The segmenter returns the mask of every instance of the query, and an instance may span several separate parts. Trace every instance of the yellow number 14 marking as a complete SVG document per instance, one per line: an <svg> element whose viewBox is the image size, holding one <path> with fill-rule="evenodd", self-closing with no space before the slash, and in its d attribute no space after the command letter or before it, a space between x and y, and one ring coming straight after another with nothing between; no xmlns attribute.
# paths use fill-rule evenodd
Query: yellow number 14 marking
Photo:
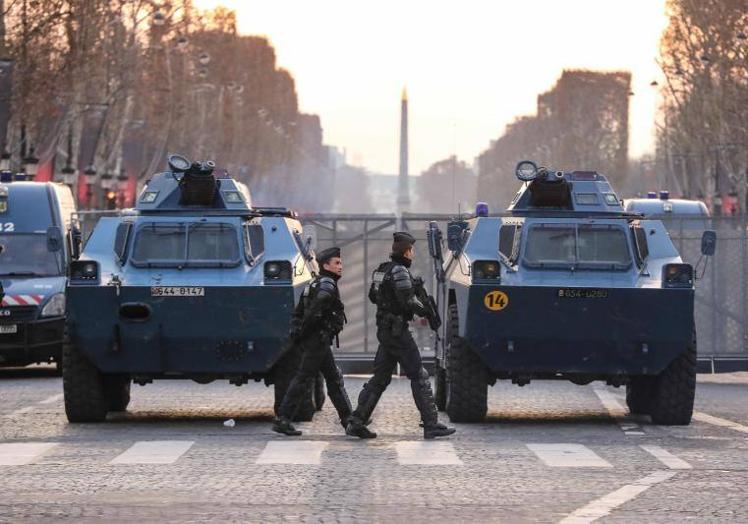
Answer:
<svg viewBox="0 0 748 524"><path fill-rule="evenodd" d="M492 311L500 311L507 307L509 302L508 295L502 291L495 290L486 294L484 298L484 303L485 307Z"/></svg>

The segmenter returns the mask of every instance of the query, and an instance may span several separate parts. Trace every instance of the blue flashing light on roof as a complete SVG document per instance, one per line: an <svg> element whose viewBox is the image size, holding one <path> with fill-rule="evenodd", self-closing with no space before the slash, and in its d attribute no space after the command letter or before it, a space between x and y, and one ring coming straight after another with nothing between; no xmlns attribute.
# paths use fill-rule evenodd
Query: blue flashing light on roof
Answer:
<svg viewBox="0 0 748 524"><path fill-rule="evenodd" d="M647 198L652 199L656 199L657 197L657 193L654 191L649 191L647 194Z"/></svg>
<svg viewBox="0 0 748 524"><path fill-rule="evenodd" d="M26 173L16 173L14 177L14 181L26 181L28 178Z"/></svg>
<svg viewBox="0 0 748 524"><path fill-rule="evenodd" d="M13 175L12 171L6 171L0 171L0 183L9 183L13 181Z"/></svg>
<svg viewBox="0 0 748 524"><path fill-rule="evenodd" d="M661 190L659 193L659 198L662 200L668 200L669 198L669 191L665 190Z"/></svg>
<svg viewBox="0 0 748 524"><path fill-rule="evenodd" d="M487 203L485 202L479 202L476 204L476 208L475 213L477 217L485 217L489 215L489 207Z"/></svg>

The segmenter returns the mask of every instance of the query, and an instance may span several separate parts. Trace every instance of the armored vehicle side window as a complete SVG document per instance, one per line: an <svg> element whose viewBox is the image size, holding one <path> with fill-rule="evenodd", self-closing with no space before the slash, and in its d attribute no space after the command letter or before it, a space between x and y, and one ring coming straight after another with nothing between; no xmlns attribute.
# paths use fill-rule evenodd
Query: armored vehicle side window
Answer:
<svg viewBox="0 0 748 524"><path fill-rule="evenodd" d="M186 246L186 227L182 224L158 224L154 223L141 228L136 235L132 257L134 265L153 265L159 262L181 263L185 260Z"/></svg>
<svg viewBox="0 0 748 524"><path fill-rule="evenodd" d="M505 224L501 226L499 233L499 252L512 264L516 262L518 251L519 238L521 230L521 225L509 224Z"/></svg>
<svg viewBox="0 0 748 524"><path fill-rule="evenodd" d="M257 224L248 224L244 226L245 238L245 254L250 261L256 259L262 255L264 251L264 231L261 225Z"/></svg>
<svg viewBox="0 0 748 524"><path fill-rule="evenodd" d="M640 226L633 226L632 229L634 237L637 258L639 263L643 263L647 259L649 254L646 233L645 229Z"/></svg>
<svg viewBox="0 0 748 524"><path fill-rule="evenodd" d="M574 264L576 260L576 232L574 227L562 226L532 226L529 232L524 258L526 263L532 266L541 267L547 266L552 267L567 267Z"/></svg>
<svg viewBox="0 0 748 524"><path fill-rule="evenodd" d="M235 264L239 258L239 248L235 230L232 226L224 224L192 224L189 229L187 252L187 263L198 262L223 262Z"/></svg>
<svg viewBox="0 0 748 524"><path fill-rule="evenodd" d="M132 226L132 223L121 223L118 227L116 232L114 244L114 252L121 263L126 259L127 251L127 244Z"/></svg>

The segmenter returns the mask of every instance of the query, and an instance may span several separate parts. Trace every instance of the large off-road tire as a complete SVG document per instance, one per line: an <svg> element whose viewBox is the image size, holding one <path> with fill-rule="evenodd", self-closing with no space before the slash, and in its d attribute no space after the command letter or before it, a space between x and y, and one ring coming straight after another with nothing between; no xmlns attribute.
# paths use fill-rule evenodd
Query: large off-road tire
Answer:
<svg viewBox="0 0 748 524"><path fill-rule="evenodd" d="M286 353L276 364L273 370L274 398L274 413L277 416L281 404L292 379L298 368L300 362L301 354L298 349L294 348ZM300 422L311 421L315 412L314 391L314 385L312 382L309 387L297 409L293 421Z"/></svg>
<svg viewBox="0 0 748 524"><path fill-rule="evenodd" d="M66 335L63 350L63 386L65 410L69 422L73 423L84 422L100 422L104 420L109 409L109 401L106 395L104 377L94 365L71 343Z"/></svg>
<svg viewBox="0 0 748 524"><path fill-rule="evenodd" d="M320 372L315 380L313 398L314 396L314 405L316 411L321 411L324 405L327 395L325 385L325 381L323 376Z"/></svg>
<svg viewBox="0 0 748 524"><path fill-rule="evenodd" d="M662 372L656 378L653 385L651 408L650 413L653 423L661 425L686 425L690 423L692 416L696 385L697 356L696 337L694 332L692 341L684 353L678 357Z"/></svg>
<svg viewBox="0 0 748 524"><path fill-rule="evenodd" d="M131 383L129 376L113 375L104 376L104 387L106 396L108 400L109 410L117 412L126 411L130 401Z"/></svg>
<svg viewBox="0 0 748 524"><path fill-rule="evenodd" d="M652 396L654 377L632 377L630 381L626 386L626 402L631 414L640 415L645 415L650 414L652 401Z"/></svg>
<svg viewBox="0 0 748 524"><path fill-rule="evenodd" d="M459 319L456 305L450 305L448 310L449 322L453 324L448 342L449 346L446 353L447 359L446 388L446 411L451 421L456 422L476 423L484 420L487 410L487 402L488 374L485 365L467 344L458 336L457 323Z"/></svg>

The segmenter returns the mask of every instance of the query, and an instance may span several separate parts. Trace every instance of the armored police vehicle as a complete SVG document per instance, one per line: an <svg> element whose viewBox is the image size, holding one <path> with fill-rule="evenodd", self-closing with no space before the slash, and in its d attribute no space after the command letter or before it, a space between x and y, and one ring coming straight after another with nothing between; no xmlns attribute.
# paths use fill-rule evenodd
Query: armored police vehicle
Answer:
<svg viewBox="0 0 748 524"><path fill-rule="evenodd" d="M614 386L626 385L628 406L633 413L649 414L656 424L689 424L692 415L696 367L696 335L694 325L694 268L681 259L661 221L627 213L603 174L586 171L562 172L538 167L526 160L518 165L516 175L524 183L504 215L491 216L482 208L474 219L450 223L447 234L450 252L442 264L440 232L433 222L429 229L429 248L436 261L439 300L445 322L442 344L437 348L437 401L453 421L472 422L482 421L487 409L487 386L502 378L522 386L534 379L566 379L582 386L598 379ZM701 241L704 255L714 254L715 232L707 231Z"/></svg>
<svg viewBox="0 0 748 524"><path fill-rule="evenodd" d="M71 258L71 243L64 240L70 236L75 205L70 189L65 185L47 182L14 181L11 172L2 172L3 179L0 188L0 367L52 362L60 363L61 358L66 305L64 292L68 265Z"/></svg>
<svg viewBox="0 0 748 524"><path fill-rule="evenodd" d="M154 175L139 195L135 208L119 216L100 219L79 258L71 266L68 294L68 333L63 355L63 382L67 417L70 422L102 421L109 411L124 411L129 403L131 381L143 385L157 379L190 379L203 384L221 378L239 386L251 379L274 384L277 407L300 357L287 343L290 318L301 291L312 277L311 257L294 213L282 208L251 208L248 192L227 174L215 176L213 162L192 163L178 155L169 157L170 171ZM300 419L310 419L314 410L312 393L296 415Z"/></svg>

